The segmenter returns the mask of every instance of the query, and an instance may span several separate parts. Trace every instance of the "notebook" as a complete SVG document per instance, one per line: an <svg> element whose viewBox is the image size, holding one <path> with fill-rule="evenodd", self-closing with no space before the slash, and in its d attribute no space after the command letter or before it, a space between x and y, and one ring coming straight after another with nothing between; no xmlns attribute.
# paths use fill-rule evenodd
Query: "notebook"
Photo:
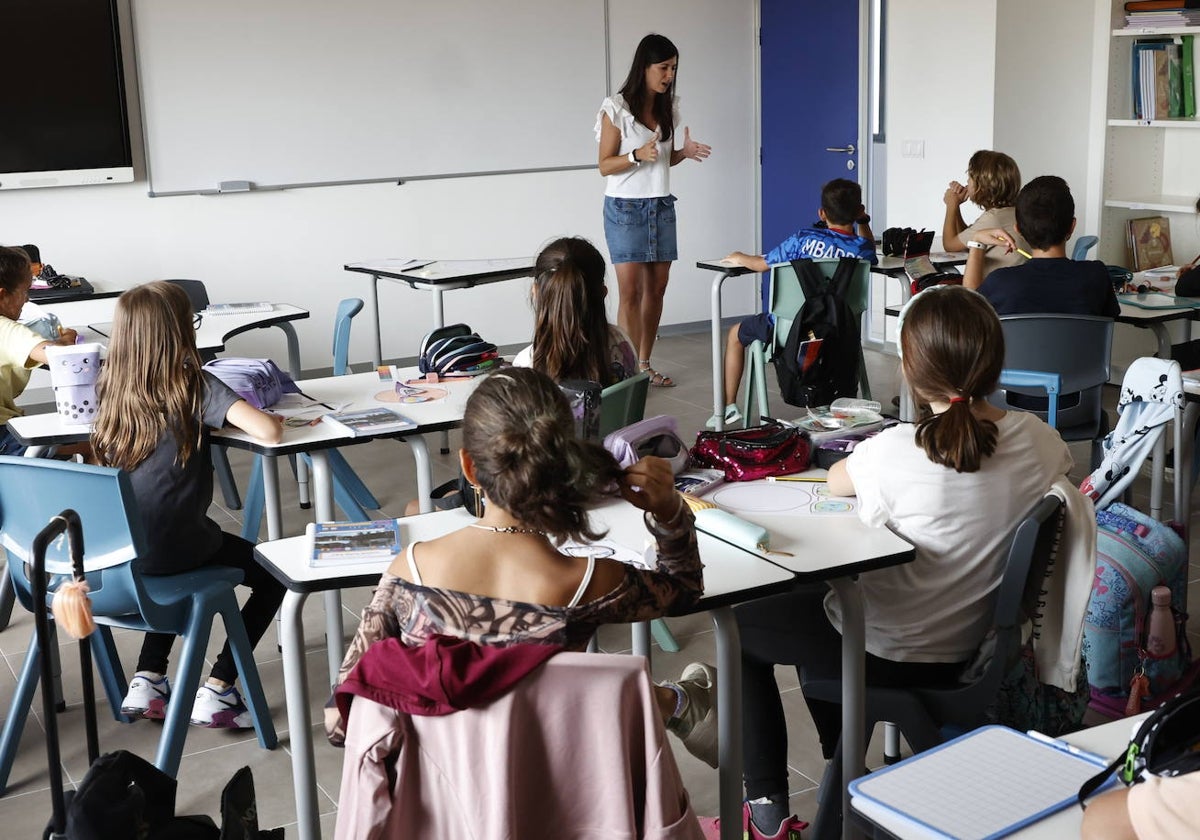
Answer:
<svg viewBox="0 0 1200 840"><path fill-rule="evenodd" d="M908 820L935 837L980 840L1004 836L1074 803L1080 786L1109 764L1106 760L1041 735L1037 738L1006 727L993 725L980 728L940 746L854 781L850 786L851 795L875 803Z"/></svg>

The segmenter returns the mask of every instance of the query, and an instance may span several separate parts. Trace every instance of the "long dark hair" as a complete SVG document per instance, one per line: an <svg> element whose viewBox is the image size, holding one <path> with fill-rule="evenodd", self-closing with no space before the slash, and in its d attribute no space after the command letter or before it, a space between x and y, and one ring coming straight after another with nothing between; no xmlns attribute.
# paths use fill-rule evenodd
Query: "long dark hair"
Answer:
<svg viewBox="0 0 1200 840"><path fill-rule="evenodd" d="M487 499L512 514L520 523L543 531L560 542L564 538L594 541L603 534L590 525L586 509L598 501L621 476L621 469L611 454L598 444L576 438L572 414L565 395L547 376L533 369L512 367L487 376L470 396L465 407L462 431L463 446L473 460L477 479Z"/></svg>
<svg viewBox="0 0 1200 840"><path fill-rule="evenodd" d="M535 263L534 296L535 325L533 339L532 367L558 382L568 379L594 380L605 386L615 383L616 378L609 362L609 329L604 303L606 262L597 249L584 238L573 237L556 239L542 250Z"/></svg>
<svg viewBox="0 0 1200 840"><path fill-rule="evenodd" d="M905 310L900 336L904 375L917 399L924 402L949 402L949 407L944 413L928 415L917 424L916 441L932 461L966 473L978 471L983 459L994 454L998 431L994 422L978 418L971 409L972 402L985 400L997 388L1005 352L1004 340L998 318L989 302L980 294L960 286L944 286L925 291L914 297Z"/></svg>
<svg viewBox="0 0 1200 840"><path fill-rule="evenodd" d="M664 36L652 33L645 36L637 46L629 72L619 91L625 100L631 112L638 121L642 120L647 100L647 92L645 84L645 71L649 66L678 57L678 50L672 42ZM660 141L670 141L673 135L673 102L677 74L667 91L661 94L654 94L652 109L658 127Z"/></svg>

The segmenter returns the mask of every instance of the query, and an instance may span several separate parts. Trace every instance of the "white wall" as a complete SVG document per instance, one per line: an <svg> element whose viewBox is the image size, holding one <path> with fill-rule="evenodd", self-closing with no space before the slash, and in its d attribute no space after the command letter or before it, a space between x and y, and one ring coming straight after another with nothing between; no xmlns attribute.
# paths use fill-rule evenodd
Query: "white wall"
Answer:
<svg viewBox="0 0 1200 840"><path fill-rule="evenodd" d="M121 288L161 277L189 277L205 280L213 300L280 300L309 308L313 318L297 324L305 368L328 367L332 313L339 298L366 294L368 278L342 271L342 264L374 257L484 258L529 255L550 239L565 234L586 236L605 252L601 218L603 182L595 171L586 171L354 186L211 196L148 199L140 147L135 153L140 180L135 184L0 192L0 242L34 242L58 271L83 275L104 288ZM693 268L695 261L754 242L755 219L753 126L754 0L665 0L645 9L640 33L614 33L613 76L622 79L638 37L651 30L667 33L681 50L680 89L684 119L696 138L714 146L713 156L703 164L685 162L673 169L672 190L679 198L680 254L667 295L663 325L708 320L708 273ZM532 322L527 303L528 280L447 293L446 319L466 321L497 344L528 340ZM431 321L430 294L388 284L381 291L385 357L412 356ZM236 338L233 352L282 356L283 347L273 331ZM353 334L351 360L370 359L369 330L361 326ZM537 92L514 92L513 103L537 119ZM546 131L593 131L590 125L546 125ZM615 280L610 272L610 309L615 318ZM552 93L553 67L546 68Z"/></svg>
<svg viewBox="0 0 1200 840"><path fill-rule="evenodd" d="M1098 234L1099 219L1088 218L1088 150L1091 133L1091 90L1093 35L1096 6L1095 0L1002 0L996 19L995 148L1011 155L1017 162L1025 182L1040 175L1053 174L1064 178L1071 187L1077 210L1077 235Z"/></svg>
<svg viewBox="0 0 1200 840"><path fill-rule="evenodd" d="M886 74L887 97L886 226L928 227L940 233L944 216L943 191L950 180L965 181L966 162L975 150L993 147L993 98L997 61L995 31L998 0L892 0L888 3ZM904 141L924 141L924 158L902 157ZM973 205L963 206L968 223L978 211Z"/></svg>

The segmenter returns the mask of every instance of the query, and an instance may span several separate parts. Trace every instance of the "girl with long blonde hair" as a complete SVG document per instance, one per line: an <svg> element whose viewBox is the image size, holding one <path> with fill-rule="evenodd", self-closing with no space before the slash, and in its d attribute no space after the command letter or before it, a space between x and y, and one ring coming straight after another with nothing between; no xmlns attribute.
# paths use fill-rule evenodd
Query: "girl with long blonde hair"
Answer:
<svg viewBox="0 0 1200 840"><path fill-rule="evenodd" d="M281 602L285 590L254 560L252 544L223 530L206 514L212 502L213 482L208 430L230 424L265 442L279 442L282 432L280 420L253 407L215 377L203 370L195 339L192 307L183 289L168 282L156 281L126 291L117 301L108 356L96 387L100 406L91 439L97 462L127 471L145 526L144 550L136 561L141 575L174 574L213 564L240 569L251 594L241 613L251 644L257 644ZM143 643L136 670L121 710L132 717L163 719L171 691L165 673L174 635L148 632ZM227 642L195 699L190 723L213 728L246 728L253 723L234 683L238 672Z"/></svg>

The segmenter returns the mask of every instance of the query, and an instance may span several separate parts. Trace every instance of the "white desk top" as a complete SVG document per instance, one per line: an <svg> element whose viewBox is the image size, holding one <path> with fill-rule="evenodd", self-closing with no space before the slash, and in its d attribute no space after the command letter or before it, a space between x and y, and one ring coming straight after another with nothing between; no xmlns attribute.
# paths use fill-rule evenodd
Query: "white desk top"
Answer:
<svg viewBox="0 0 1200 840"><path fill-rule="evenodd" d="M451 428L461 423L466 401L476 384L476 379L444 381L434 386L448 391L447 397L434 401L413 404L385 403L374 398L378 393L388 391L393 385L381 381L375 372L305 380L297 383L302 391L316 400L336 406L348 404L348 411L384 405L416 421L417 429L372 436L351 437L325 422L314 426L286 427L280 444L268 444L255 440L240 430L227 429L213 432L214 440L235 447L272 455L280 455L366 442L377 437L399 437ZM30 447L76 442L87 438L91 428L65 424L56 412L13 417L8 424L19 440ZM402 376L418 376L416 367L398 370Z"/></svg>
<svg viewBox="0 0 1200 840"><path fill-rule="evenodd" d="M704 534L699 534L700 555L704 563L705 595L697 611L748 599L752 597L786 591L791 585L793 574L775 564ZM376 559L364 563L314 567L307 565L312 550L309 536L297 536L257 545L257 554L270 562L270 569L277 579L290 589L306 592L374 584L390 563L390 559ZM594 518L609 528L609 537L623 546L640 553L647 541L654 540L643 524L641 511L622 500L616 499L605 503L594 512ZM464 527L476 519L462 508L407 517L400 520L402 544L431 539Z"/></svg>
<svg viewBox="0 0 1200 840"><path fill-rule="evenodd" d="M406 281L414 285L472 285L483 282L496 281L532 275L534 264L533 257L479 260L417 260L415 265L411 259L377 259L345 264L345 270Z"/></svg>
<svg viewBox="0 0 1200 840"><path fill-rule="evenodd" d="M770 548L776 552L787 552L793 556L776 553L760 554L765 558L793 571L803 580L827 579L835 569L841 576L912 561L916 551L910 543L887 529L867 527L854 514L830 514L798 515L794 513L766 513L725 507L732 513L767 529L770 535ZM786 490L787 484L774 484L762 481L738 483L739 488L770 487ZM710 499L728 485L721 483L703 496ZM807 476L824 476L824 470L812 470L801 474Z"/></svg>
<svg viewBox="0 0 1200 840"><path fill-rule="evenodd" d="M1063 740L1086 751L1112 760L1125 750L1137 721L1138 724L1147 714L1116 721L1064 736ZM1057 840L1079 836L1082 812L1078 806L1069 806L1011 835L1014 840ZM923 840L936 837L929 829L911 822L874 803L855 797L852 801L852 808L901 840Z"/></svg>

